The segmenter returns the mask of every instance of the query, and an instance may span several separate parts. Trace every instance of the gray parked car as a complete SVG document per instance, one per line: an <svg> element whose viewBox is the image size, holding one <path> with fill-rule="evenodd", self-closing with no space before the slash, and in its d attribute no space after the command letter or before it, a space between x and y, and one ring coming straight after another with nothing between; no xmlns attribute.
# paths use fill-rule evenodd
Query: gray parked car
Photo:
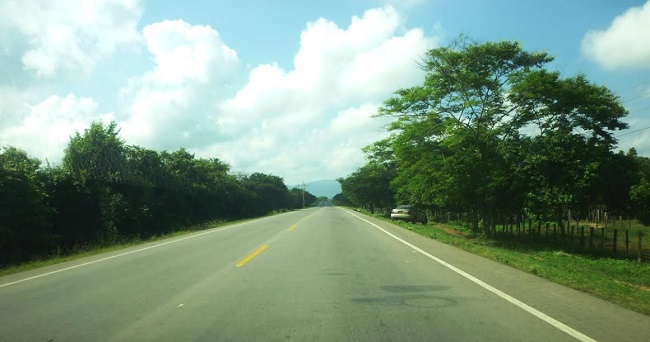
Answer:
<svg viewBox="0 0 650 342"><path fill-rule="evenodd" d="M427 217L424 212L413 205L401 205L391 211L391 219L396 220L401 220L408 221L413 223L420 222L423 224L427 224Z"/></svg>

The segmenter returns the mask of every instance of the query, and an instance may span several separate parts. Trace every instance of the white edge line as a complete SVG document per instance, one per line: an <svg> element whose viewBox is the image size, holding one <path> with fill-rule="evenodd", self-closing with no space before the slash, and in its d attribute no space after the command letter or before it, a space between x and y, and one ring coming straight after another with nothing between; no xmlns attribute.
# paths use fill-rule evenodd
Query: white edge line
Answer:
<svg viewBox="0 0 650 342"><path fill-rule="evenodd" d="M0 284L0 288L1 288L32 280L51 275L90 265L136 253L142 252L147 250L156 248L182 241L191 239L213 233L220 232L269 218L271 216L235 224L230 226L218 228L214 228L210 230L190 236L184 237L150 246L122 253L80 264L49 272L26 278L3 284Z"/></svg>
<svg viewBox="0 0 650 342"><path fill-rule="evenodd" d="M387 231L376 224L347 210L341 209L363 221L364 221L377 228L391 237L410 247L427 257L435 261L460 275L518 307L571 336L581 341L588 342L595 342L597 341L557 320L532 307L492 286L466 272L423 250Z"/></svg>

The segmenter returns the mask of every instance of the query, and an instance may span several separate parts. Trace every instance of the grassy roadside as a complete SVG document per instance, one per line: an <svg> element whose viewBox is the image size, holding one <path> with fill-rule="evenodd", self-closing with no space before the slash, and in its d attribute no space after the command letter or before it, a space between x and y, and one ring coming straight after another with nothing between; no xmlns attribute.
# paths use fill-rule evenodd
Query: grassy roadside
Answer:
<svg viewBox="0 0 650 342"><path fill-rule="evenodd" d="M185 235L199 231L235 224L251 220L252 219L245 219L234 221L215 221L179 229L179 230L166 234L152 237L148 239L142 239L136 238L107 246L85 246L65 254L57 255L35 260L17 265L8 266L4 268L0 268L0 276L21 272L65 262L123 249L147 243L154 242ZM270 213L273 215L278 213Z"/></svg>
<svg viewBox="0 0 650 342"><path fill-rule="evenodd" d="M509 245L470 234L465 230L442 224L431 224L425 225L402 222L393 222L400 226L417 233L460 248L467 251L536 275L571 288L585 292L623 307L645 314L650 316L650 263L644 263L640 264L635 261L613 259L609 258L594 258L567 253L557 250L536 250L513 244ZM390 219L377 215L373 216L389 221Z"/></svg>

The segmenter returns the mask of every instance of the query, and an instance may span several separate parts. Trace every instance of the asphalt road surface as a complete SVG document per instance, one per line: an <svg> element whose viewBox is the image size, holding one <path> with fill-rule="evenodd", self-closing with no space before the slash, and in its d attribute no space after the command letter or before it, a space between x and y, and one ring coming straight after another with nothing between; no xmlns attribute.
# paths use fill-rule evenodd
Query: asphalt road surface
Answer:
<svg viewBox="0 0 650 342"><path fill-rule="evenodd" d="M650 318L423 237L385 222L337 207L325 206L255 220L0 278L0 341L576 341L641 341L650 339Z"/></svg>

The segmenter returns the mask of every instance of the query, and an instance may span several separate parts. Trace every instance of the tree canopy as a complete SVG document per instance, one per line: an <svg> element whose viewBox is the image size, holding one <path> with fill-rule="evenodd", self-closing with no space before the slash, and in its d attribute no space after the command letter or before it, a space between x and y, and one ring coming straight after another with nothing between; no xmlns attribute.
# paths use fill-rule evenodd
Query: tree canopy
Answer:
<svg viewBox="0 0 650 342"><path fill-rule="evenodd" d="M355 181L366 168L381 162L394 170L391 181L371 184L370 188L343 186L343 195L357 203L359 198L390 184L399 201L407 201L427 206L432 210L467 212L473 229L489 235L499 217L533 217L556 220L561 225L569 211L582 212L601 206L609 206L611 210L624 210L625 205L614 206L607 198L616 195L620 202L630 203L629 191L632 183L617 180L617 174L611 171L625 164L633 165L627 156L613 153L617 143L613 132L628 128L622 120L628 114L619 98L604 86L593 84L583 74L568 78L545 68L553 59L547 53L525 51L519 43L506 41L479 43L462 38L449 46L428 50L420 65L425 73L424 84L396 91L394 96L386 100L376 115L393 119L388 128L391 137L365 148L369 163L341 181L342 185ZM621 185L616 188L602 186L611 182ZM635 194L640 199L643 195L642 185Z"/></svg>
<svg viewBox="0 0 650 342"><path fill-rule="evenodd" d="M0 149L0 266L17 263L37 257L74 250L90 245L108 245L125 240L142 239L172 232L185 227L209 222L244 218L303 207L303 191L288 190L281 177L257 172L250 175L231 174L229 165L216 158L198 158L186 149L159 152L136 146L127 145L119 136L119 131L115 123L105 124L94 122L86 130L71 137L60 167L42 167L39 160L28 156L24 151L8 146ZM307 206L315 205L317 198L306 191L304 195Z"/></svg>

